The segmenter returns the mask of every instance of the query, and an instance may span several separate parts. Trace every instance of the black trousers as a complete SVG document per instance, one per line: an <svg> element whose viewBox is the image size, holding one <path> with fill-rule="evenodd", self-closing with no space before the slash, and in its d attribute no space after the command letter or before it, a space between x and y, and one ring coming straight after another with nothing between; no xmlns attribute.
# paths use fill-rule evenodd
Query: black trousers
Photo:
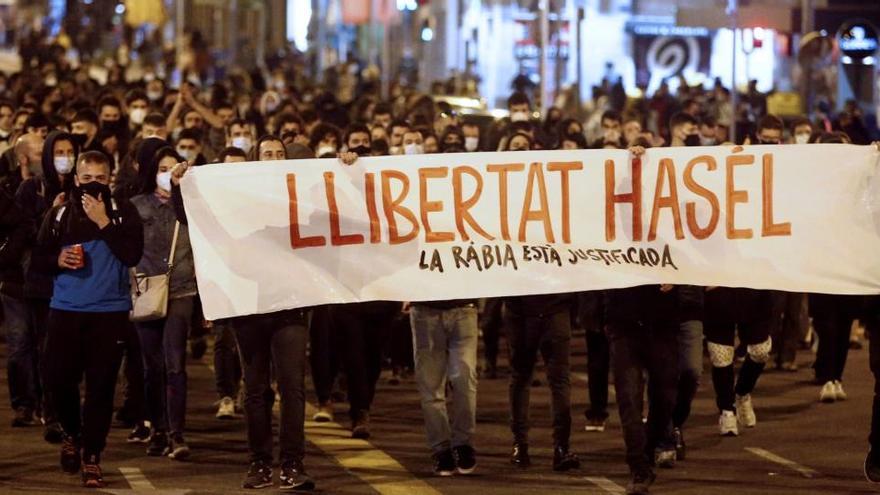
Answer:
<svg viewBox="0 0 880 495"><path fill-rule="evenodd" d="M870 369L874 378L874 393L872 411L871 430L869 436L869 443L872 450L876 453L880 452L880 315L874 315L866 321L866 330L869 340L869 359Z"/></svg>
<svg viewBox="0 0 880 495"><path fill-rule="evenodd" d="M821 384L829 381L841 381L848 355L852 325L858 313L853 310L854 302L859 300L860 296L811 294L811 301L815 302L813 310L813 326L819 339L815 367L816 381Z"/></svg>
<svg viewBox="0 0 880 495"><path fill-rule="evenodd" d="M611 365L614 373L616 394L626 449L627 462L633 474L649 471L655 448L669 448L667 433L676 399L679 373L679 350L677 336L679 326L677 322L655 324L633 322L625 324L608 324L608 335L611 351ZM648 376L649 417L646 425L642 419L643 409L644 377L646 372Z"/></svg>
<svg viewBox="0 0 880 495"><path fill-rule="evenodd" d="M332 317L338 332L339 347L347 379L350 415L353 421L369 412L375 395L376 385L381 372L382 354L385 339L388 334L390 323L400 303L372 302L364 303L348 304L333 306Z"/></svg>
<svg viewBox="0 0 880 495"><path fill-rule="evenodd" d="M131 326L127 312L96 313L71 312L52 309L48 317L47 370L51 392L61 425L66 433L74 437L81 437L84 457L99 456L104 449L112 417L114 393L120 361L127 333ZM80 384L85 375L85 401L80 407Z"/></svg>
<svg viewBox="0 0 880 495"><path fill-rule="evenodd" d="M503 314L503 300L499 298L491 298L486 300L485 306L480 318L479 324L483 339L484 347L484 358L487 366L493 367L497 366L497 360L499 353L499 343L501 335L503 323L502 312Z"/></svg>
<svg viewBox="0 0 880 495"><path fill-rule="evenodd" d="M587 350L587 360L588 390L590 402L589 408L585 414L588 419L603 420L608 418L609 373L610 367L610 346L606 335L603 329L595 328L587 328L585 335Z"/></svg>
<svg viewBox="0 0 880 495"><path fill-rule="evenodd" d="M516 443L528 443L530 391L535 366L539 351L545 361L547 377L552 395L551 410L553 418L553 435L554 445L568 447L571 429L570 382L570 349L571 327L569 310L542 316L521 316L510 314L506 325L508 330L511 349L511 365L512 371L509 389L511 413L511 429Z"/></svg>
<svg viewBox="0 0 880 495"><path fill-rule="evenodd" d="M339 366L336 341L331 306L313 307L309 324L310 346L309 358L312 378L317 398L319 403L328 403L331 399L332 389L338 373Z"/></svg>
<svg viewBox="0 0 880 495"><path fill-rule="evenodd" d="M229 319L234 328L241 358L245 387L245 410L251 462L260 461L271 463L273 459L272 409L274 404L274 393L271 387L271 371L274 367L281 403L279 439L280 447L280 462L284 463L302 460L305 453L305 385L304 380L308 335L302 311L293 310L259 315L253 315Z"/></svg>

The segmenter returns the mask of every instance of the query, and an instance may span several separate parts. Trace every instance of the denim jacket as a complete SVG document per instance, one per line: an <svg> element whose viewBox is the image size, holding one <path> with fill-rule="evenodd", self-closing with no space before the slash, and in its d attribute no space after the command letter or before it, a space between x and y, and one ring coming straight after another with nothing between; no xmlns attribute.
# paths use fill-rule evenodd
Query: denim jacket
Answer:
<svg viewBox="0 0 880 495"><path fill-rule="evenodd" d="M135 196L131 201L138 211L142 220L144 229L144 249L143 256L137 267L137 273L149 276L160 275L166 271L175 227L176 215L171 201L162 202L152 193ZM181 223L174 257L173 270L170 277L169 297L173 299L197 294L197 288L194 269L194 263L187 226Z"/></svg>

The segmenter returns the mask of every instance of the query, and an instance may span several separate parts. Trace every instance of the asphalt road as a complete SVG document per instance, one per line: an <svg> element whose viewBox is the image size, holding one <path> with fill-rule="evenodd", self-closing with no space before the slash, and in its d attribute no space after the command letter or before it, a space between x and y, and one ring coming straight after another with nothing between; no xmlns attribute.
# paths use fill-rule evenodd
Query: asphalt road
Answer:
<svg viewBox="0 0 880 495"><path fill-rule="evenodd" d="M339 425L307 424L308 448L306 466L318 484L318 493L337 494L566 494L621 494L628 480L621 434L615 408L605 433L584 433L582 412L586 403L584 340L576 339L573 359L576 377L573 381L574 430L572 446L582 459L581 470L561 475L551 471L549 392L546 386L533 388L531 447L534 467L518 471L506 462L511 439L507 426L508 410L506 378L479 382L477 445L480 466L473 477L434 478L424 438L418 396L411 381L393 387L382 379L373 412L373 437L368 443L349 439L342 407L337 408ZM767 372L761 379L754 397L759 424L736 438L719 438L710 377L706 372L687 434L689 458L671 470L661 470L653 494L705 495L756 494L866 494L880 491L865 481L860 470L867 445L873 380L868 369L867 350L851 351L845 383L850 398L845 403L818 404L818 387L811 383L811 353L802 350L798 358L803 369L797 373ZM125 444L126 429L113 428L104 457L106 493L183 494L241 493L240 483L248 465L243 421L215 420L213 376L207 364L211 356L188 364L190 384L187 438L194 453L187 463L144 456L144 446ZM0 493L81 493L77 478L62 474L57 464L58 448L41 440L41 428L11 429L4 369L0 399Z"/></svg>

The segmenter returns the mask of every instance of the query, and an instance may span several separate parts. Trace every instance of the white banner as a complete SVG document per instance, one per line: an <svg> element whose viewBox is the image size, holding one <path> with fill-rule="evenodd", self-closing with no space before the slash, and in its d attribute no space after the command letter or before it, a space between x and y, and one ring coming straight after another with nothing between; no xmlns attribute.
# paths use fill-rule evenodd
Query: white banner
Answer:
<svg viewBox="0 0 880 495"><path fill-rule="evenodd" d="M361 159L350 167L332 159L211 165L192 170L181 182L205 316L214 319L324 304L379 300L416 301L568 292L667 283L848 294L880 293L880 153L875 147L839 145L786 145L782 146L655 148L636 161L623 150L548 151L378 157Z"/></svg>

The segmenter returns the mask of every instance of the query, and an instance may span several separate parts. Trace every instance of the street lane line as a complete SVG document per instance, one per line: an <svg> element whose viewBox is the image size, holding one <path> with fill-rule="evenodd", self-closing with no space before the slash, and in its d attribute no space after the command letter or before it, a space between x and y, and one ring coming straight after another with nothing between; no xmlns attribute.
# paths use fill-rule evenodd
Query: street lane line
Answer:
<svg viewBox="0 0 880 495"><path fill-rule="evenodd" d="M422 480L416 477L393 458L367 441L351 438L350 430L335 422L320 423L306 420L306 438L327 455L332 457L349 472L363 481L381 495L441 495L438 491ZM312 404L306 402L306 417L312 417L317 410Z"/></svg>
<svg viewBox="0 0 880 495"><path fill-rule="evenodd" d="M605 477L585 477L584 479L589 482L596 486L602 490L606 493L616 495L621 495L625 494L625 488L615 483L609 479Z"/></svg>
<svg viewBox="0 0 880 495"><path fill-rule="evenodd" d="M784 458L762 448L750 447L746 447L745 450L757 456L796 471L806 478L812 479L820 474L811 468L802 465L790 460Z"/></svg>
<svg viewBox="0 0 880 495"><path fill-rule="evenodd" d="M154 490L156 489L139 468L131 467L121 467L118 469L132 489L137 490Z"/></svg>

